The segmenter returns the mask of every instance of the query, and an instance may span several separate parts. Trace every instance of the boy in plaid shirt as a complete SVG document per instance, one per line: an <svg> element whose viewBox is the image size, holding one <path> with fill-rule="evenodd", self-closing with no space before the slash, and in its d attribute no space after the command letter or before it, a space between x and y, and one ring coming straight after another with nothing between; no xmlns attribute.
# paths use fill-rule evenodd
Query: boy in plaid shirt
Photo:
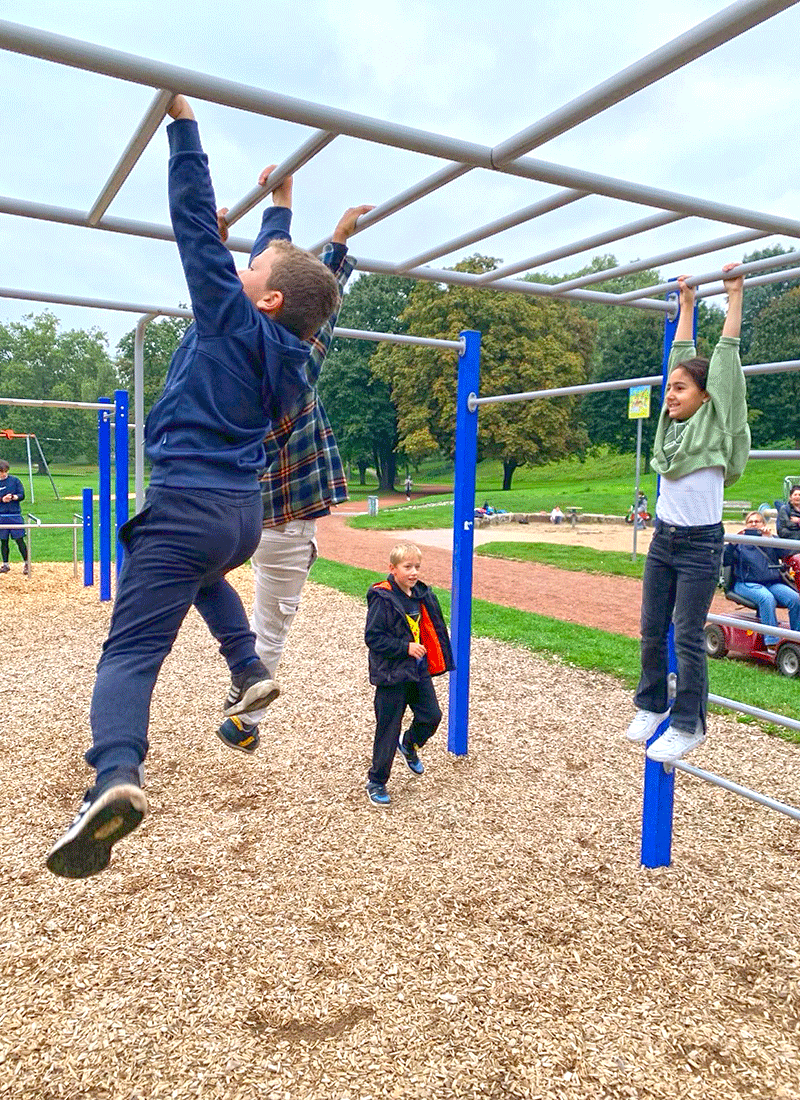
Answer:
<svg viewBox="0 0 800 1100"><path fill-rule="evenodd" d="M262 541L250 560L255 574L254 606L250 624L256 635L256 651L273 680L306 580L317 555L316 520L347 499L347 485L336 441L315 387L330 346L339 308L313 338L311 356L306 371L312 391L300 413L275 423L265 441L268 465L261 477L264 514ZM346 211L320 257L336 278L341 294L356 264L348 257L346 242L355 229L357 219L374 207L360 206ZM217 734L228 747L251 754L259 747L258 724L264 711L226 717ZM254 243L250 261L264 249L263 230Z"/></svg>

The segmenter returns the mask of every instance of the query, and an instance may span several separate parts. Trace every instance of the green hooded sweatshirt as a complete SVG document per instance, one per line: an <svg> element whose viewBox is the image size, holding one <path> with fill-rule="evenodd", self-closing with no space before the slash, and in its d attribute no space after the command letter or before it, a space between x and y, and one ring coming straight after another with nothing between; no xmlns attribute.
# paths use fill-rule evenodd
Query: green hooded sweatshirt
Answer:
<svg viewBox="0 0 800 1100"><path fill-rule="evenodd" d="M724 470L724 483L726 487L736 482L744 471L750 451L750 432L747 420L746 385L739 357L739 338L722 337L714 350L709 366L706 389L710 397L686 422L678 449L670 461L664 451L664 437L670 421L666 405L662 405L655 438L651 468L661 475L675 480L706 467L721 466ZM697 354L692 341L674 341L668 364L668 375L682 362L692 358Z"/></svg>

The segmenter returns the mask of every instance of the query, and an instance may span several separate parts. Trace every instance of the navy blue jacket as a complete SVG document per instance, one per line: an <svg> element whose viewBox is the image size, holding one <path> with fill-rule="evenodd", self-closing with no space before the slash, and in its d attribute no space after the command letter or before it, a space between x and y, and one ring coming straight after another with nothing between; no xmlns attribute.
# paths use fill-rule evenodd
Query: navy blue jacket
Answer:
<svg viewBox="0 0 800 1100"><path fill-rule="evenodd" d="M21 514L20 501L25 498L25 494L24 487L20 479L14 475L8 474L4 478L0 475L0 498L9 494L19 497L16 501L4 502L0 499L0 517L7 515L13 515L17 516Z"/></svg>
<svg viewBox="0 0 800 1100"><path fill-rule="evenodd" d="M723 563L732 567L733 583L738 582L760 584L767 587L773 584L782 583L780 565L782 557L786 552L776 547L728 543L725 547ZM761 537L761 531L745 530L740 532L756 539Z"/></svg>
<svg viewBox="0 0 800 1100"><path fill-rule="evenodd" d="M368 611L364 638L369 649L369 671L370 683L377 686L419 681L426 676L438 675L455 668L448 631L436 596L425 583L417 581L412 590L412 596L420 601L420 642L426 647L427 656L420 661L408 654L408 644L414 640L394 578L390 575L386 580L372 585L367 594Z"/></svg>
<svg viewBox="0 0 800 1100"><path fill-rule="evenodd" d="M150 484L177 488L250 490L259 488L257 474L266 465L263 441L272 421L299 410L309 391L305 369L311 346L260 312L245 294L232 257L219 235L214 192L195 121L178 119L167 126L170 144L169 179L170 213L191 299L194 321L171 360L163 391L148 415L145 430L145 449L152 466ZM288 238L291 210L272 206L273 236Z"/></svg>

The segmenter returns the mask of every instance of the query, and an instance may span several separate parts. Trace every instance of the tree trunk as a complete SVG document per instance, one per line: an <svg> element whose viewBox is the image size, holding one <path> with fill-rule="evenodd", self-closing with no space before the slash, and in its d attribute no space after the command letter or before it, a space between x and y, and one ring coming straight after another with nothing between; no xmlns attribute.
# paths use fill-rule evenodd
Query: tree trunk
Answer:
<svg viewBox="0 0 800 1100"><path fill-rule="evenodd" d="M503 491L507 491L511 489L511 485L514 472L519 465L520 464L513 460L503 460Z"/></svg>
<svg viewBox="0 0 800 1100"><path fill-rule="evenodd" d="M366 459L361 458L357 460L357 464L359 472L359 484L363 486L366 485L366 474L368 463Z"/></svg>
<svg viewBox="0 0 800 1100"><path fill-rule="evenodd" d="M396 478L396 455L393 449L387 447L381 457L381 464L379 474L379 487L384 490L389 491L394 491Z"/></svg>

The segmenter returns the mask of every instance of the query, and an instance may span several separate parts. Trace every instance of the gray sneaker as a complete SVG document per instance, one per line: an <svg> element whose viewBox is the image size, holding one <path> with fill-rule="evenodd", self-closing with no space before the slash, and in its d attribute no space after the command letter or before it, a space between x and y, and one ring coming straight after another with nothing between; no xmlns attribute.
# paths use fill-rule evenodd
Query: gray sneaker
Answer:
<svg viewBox="0 0 800 1100"><path fill-rule="evenodd" d="M256 661L247 666L242 673L232 676L229 691L223 709L224 716L240 715L248 719L253 726L263 717L263 713L272 701L280 694L280 690L261 661Z"/></svg>

